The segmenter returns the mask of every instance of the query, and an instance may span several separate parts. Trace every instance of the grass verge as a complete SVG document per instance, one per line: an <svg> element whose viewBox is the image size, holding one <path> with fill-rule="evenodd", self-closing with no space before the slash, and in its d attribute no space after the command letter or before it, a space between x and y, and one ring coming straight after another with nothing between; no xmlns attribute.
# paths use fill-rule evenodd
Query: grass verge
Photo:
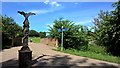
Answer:
<svg viewBox="0 0 120 68"><path fill-rule="evenodd" d="M82 51L78 51L74 49L64 49L62 52L67 53L75 55L80 56L91 58L101 60L111 62L120 64L120 57L116 57L111 55L106 54L106 55L101 54L97 54L93 52L87 52L89 51L84 52ZM61 49L58 49L56 50L61 52L60 50Z"/></svg>
<svg viewBox="0 0 120 68"><path fill-rule="evenodd" d="M32 42L36 43L40 43L40 37L30 37L28 38L29 40L32 39Z"/></svg>

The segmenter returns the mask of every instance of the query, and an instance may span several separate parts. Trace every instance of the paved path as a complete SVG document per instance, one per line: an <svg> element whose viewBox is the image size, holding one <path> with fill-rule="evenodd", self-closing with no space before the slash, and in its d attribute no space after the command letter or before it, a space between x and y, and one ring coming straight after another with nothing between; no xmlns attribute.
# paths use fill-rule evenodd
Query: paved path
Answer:
<svg viewBox="0 0 120 68"><path fill-rule="evenodd" d="M68 54L52 50L56 48L52 47L42 44L38 43L39 44L33 43L29 43L29 46L32 51L33 55L32 53L33 60L32 58L32 66L117 66L117 67L120 65L113 63L107 62L93 59L82 57ZM0 53L0 57L2 54L2 60L0 60L0 63L2 63L4 67L5 66L14 66L18 65L18 59L17 61L18 57L18 50L20 50L21 46L17 47L15 47L8 49L6 49L1 52Z"/></svg>

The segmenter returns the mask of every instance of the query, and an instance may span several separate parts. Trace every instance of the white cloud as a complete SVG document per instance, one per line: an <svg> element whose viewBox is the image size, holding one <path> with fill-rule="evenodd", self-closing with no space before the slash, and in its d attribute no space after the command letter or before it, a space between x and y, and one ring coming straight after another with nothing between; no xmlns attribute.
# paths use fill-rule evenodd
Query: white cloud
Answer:
<svg viewBox="0 0 120 68"><path fill-rule="evenodd" d="M73 3L77 5L78 4L80 3Z"/></svg>
<svg viewBox="0 0 120 68"><path fill-rule="evenodd" d="M43 3L47 4L51 1L47 0Z"/></svg>
<svg viewBox="0 0 120 68"><path fill-rule="evenodd" d="M54 10L50 10L52 9L48 10L31 10L26 12L32 12L38 14L44 14L56 11Z"/></svg>
<svg viewBox="0 0 120 68"><path fill-rule="evenodd" d="M119 0L55 0L58 2L117 2ZM1 2L44 2L44 0L1 0Z"/></svg>
<svg viewBox="0 0 120 68"><path fill-rule="evenodd" d="M43 3L48 4L52 6L52 8L48 9L43 9L39 10L39 9L28 10L27 12L32 12L38 14L44 14L53 12L61 9L65 7L61 7L57 8L57 7L61 5L56 2L51 2L48 0L47 0ZM55 6L56 8L54 8ZM49 4L49 2L50 2L50 3Z"/></svg>
<svg viewBox="0 0 120 68"><path fill-rule="evenodd" d="M93 21L89 20L87 21L85 21L75 22L75 24L78 24L85 25Z"/></svg>
<svg viewBox="0 0 120 68"><path fill-rule="evenodd" d="M60 4L54 1L46 0L44 2L44 3L52 6L53 7L59 7L60 5Z"/></svg>
<svg viewBox="0 0 120 68"><path fill-rule="evenodd" d="M51 6L55 7L53 6L58 7L61 5L56 2L52 2L50 3L51 5Z"/></svg>
<svg viewBox="0 0 120 68"><path fill-rule="evenodd" d="M39 9L41 10L37 9L28 10L25 12L32 12L38 14L43 14L55 12L55 11L63 9L65 7L58 7L60 8L56 8L44 9Z"/></svg>

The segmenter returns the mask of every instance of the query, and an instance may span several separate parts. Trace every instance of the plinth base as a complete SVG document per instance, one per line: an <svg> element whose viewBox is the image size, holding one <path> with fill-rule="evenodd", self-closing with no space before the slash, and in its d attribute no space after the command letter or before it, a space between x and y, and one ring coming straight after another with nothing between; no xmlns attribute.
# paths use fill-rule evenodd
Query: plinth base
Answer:
<svg viewBox="0 0 120 68"><path fill-rule="evenodd" d="M31 67L32 55L32 51L28 50L24 50L23 52L23 50L19 50L19 68L30 68Z"/></svg>

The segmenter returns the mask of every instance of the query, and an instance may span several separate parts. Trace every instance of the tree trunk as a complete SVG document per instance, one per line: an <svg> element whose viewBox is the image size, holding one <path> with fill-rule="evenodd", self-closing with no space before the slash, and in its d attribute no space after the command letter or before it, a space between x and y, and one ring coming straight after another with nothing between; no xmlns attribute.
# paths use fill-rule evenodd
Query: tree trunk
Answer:
<svg viewBox="0 0 120 68"><path fill-rule="evenodd" d="M10 45L14 46L14 36L12 39L12 44Z"/></svg>

